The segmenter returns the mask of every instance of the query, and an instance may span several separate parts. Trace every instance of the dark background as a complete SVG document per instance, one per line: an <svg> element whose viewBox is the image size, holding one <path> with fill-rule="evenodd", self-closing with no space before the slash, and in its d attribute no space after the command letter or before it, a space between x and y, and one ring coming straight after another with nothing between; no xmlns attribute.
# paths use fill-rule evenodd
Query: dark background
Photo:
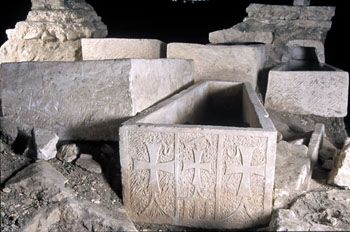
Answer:
<svg viewBox="0 0 350 232"><path fill-rule="evenodd" d="M213 0L190 2L167 0L85 0L93 6L98 15L102 17L102 21L107 25L110 37L141 38L152 38L159 39L165 42L176 42L209 43L208 38L208 33L212 31L228 28L237 23L241 22L246 15L245 8L251 3L279 4L292 5L293 0ZM350 70L350 63L347 57L350 53L348 32L350 21L348 16L350 8L347 6L349 1L343 0L312 0L310 5L315 5L336 6L336 14L333 20L332 28L329 32L325 45L326 51L326 61L327 63L349 72ZM0 45L6 41L5 29L14 28L16 22L24 20L31 6L30 0L7 0L5 4L1 5L0 12ZM348 116L346 121L350 121Z"/></svg>

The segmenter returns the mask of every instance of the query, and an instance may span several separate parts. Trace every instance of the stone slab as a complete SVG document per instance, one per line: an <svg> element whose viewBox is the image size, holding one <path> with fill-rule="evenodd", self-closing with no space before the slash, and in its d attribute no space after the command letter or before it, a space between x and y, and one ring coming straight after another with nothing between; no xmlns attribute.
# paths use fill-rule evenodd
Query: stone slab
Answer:
<svg viewBox="0 0 350 232"><path fill-rule="evenodd" d="M308 157L310 158L312 167L317 163L320 150L322 146L323 138L325 135L325 128L324 124L317 123L315 126L315 129L311 136L310 141L308 145Z"/></svg>
<svg viewBox="0 0 350 232"><path fill-rule="evenodd" d="M145 111L124 123L120 130L120 150L123 190L123 200L128 214L133 221L160 224L168 224L206 228L248 228L268 222L271 213L275 158L277 133L267 113L261 104L255 92L249 83L243 83L219 81L207 81L198 83L193 86ZM211 110L210 104L214 105L216 109L224 110L230 120L224 120L225 115L218 110L214 121L204 119ZM237 112L241 113L242 119L246 124L245 128L236 122L231 126L231 112L237 116Z"/></svg>
<svg viewBox="0 0 350 232"><path fill-rule="evenodd" d="M329 176L328 182L329 184L333 184L344 188L350 189L350 140L348 137L346 140L343 148L339 155L336 158L335 166L332 170Z"/></svg>
<svg viewBox="0 0 350 232"><path fill-rule="evenodd" d="M16 130L18 126L27 125L37 128L47 129L53 131L63 140L83 139L88 140L118 140L118 129L121 122L177 91L193 81L192 72L192 63L186 60L166 59L154 59L150 60L136 59L119 60L70 62L30 62L2 64L0 74L2 85L1 93L3 117L1 121L4 132Z"/></svg>
<svg viewBox="0 0 350 232"><path fill-rule="evenodd" d="M169 58L192 59L194 63L194 75L195 81L208 79L209 80L223 80L243 82L249 81L255 89L256 86L259 72L264 65L265 59L265 47L261 45L207 45L183 43L170 43L167 47L167 57Z"/></svg>
<svg viewBox="0 0 350 232"><path fill-rule="evenodd" d="M232 28L216 31L209 33L209 41L214 44L227 43L242 43L246 42L249 43L255 42L257 43L272 44L273 40L273 33L269 31L242 31L237 29L233 27L234 28Z"/></svg>
<svg viewBox="0 0 350 232"><path fill-rule="evenodd" d="M166 58L166 44L159 40L153 39L133 39L111 38L107 38L103 39L81 39L82 49L82 54L83 60L99 60L112 59L135 58L149 59Z"/></svg>
<svg viewBox="0 0 350 232"><path fill-rule="evenodd" d="M348 73L339 69L328 65L324 65L318 68L314 69L306 67L295 65L288 63L288 64L280 66L270 71L265 102L265 107L279 111L281 111L303 115L314 114L312 115L327 117L344 117L347 115L348 99L349 77Z"/></svg>
<svg viewBox="0 0 350 232"><path fill-rule="evenodd" d="M311 178L311 163L309 158L307 154L308 148L304 145L297 145L289 143L285 141L280 141L277 145L276 168L275 172L274 195L274 209L278 209L287 207L297 196L299 196L308 190L309 183Z"/></svg>
<svg viewBox="0 0 350 232"><path fill-rule="evenodd" d="M335 7L323 6L297 6L277 5L255 4L253 3L248 6L246 10L249 18L266 19L289 20L296 20L300 19L305 20L312 20L327 21L331 20L335 13Z"/></svg>

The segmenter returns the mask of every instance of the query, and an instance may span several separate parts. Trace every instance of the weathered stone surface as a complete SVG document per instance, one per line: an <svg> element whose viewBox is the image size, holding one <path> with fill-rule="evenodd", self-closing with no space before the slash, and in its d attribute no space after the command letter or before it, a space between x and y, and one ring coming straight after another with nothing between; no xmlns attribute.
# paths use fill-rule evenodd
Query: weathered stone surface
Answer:
<svg viewBox="0 0 350 232"><path fill-rule="evenodd" d="M11 189L16 189L18 192L21 189L26 189L27 195L31 195L36 196L40 190L43 197L52 201L59 201L65 198L73 196L72 190L66 188L65 184L68 180L47 162L45 161L37 161L24 169L18 173L5 184Z"/></svg>
<svg viewBox="0 0 350 232"><path fill-rule="evenodd" d="M323 124L317 123L319 124L316 124L314 132L313 132L308 145L308 156L311 161L311 166L313 167L317 162L319 157L319 153L323 142L323 138L325 135L325 128L324 124Z"/></svg>
<svg viewBox="0 0 350 232"><path fill-rule="evenodd" d="M232 28L211 32L209 35L209 41L214 44L227 43L235 43L254 42L260 43L271 44L273 41L273 33L268 31L244 31L237 29L239 28L232 27Z"/></svg>
<svg viewBox="0 0 350 232"><path fill-rule="evenodd" d="M277 144L276 163L275 177L274 194L274 209L284 208L288 206L297 196L299 196L308 190L309 182L311 178L311 165L310 160L307 154L308 148L304 145L299 145L291 144L285 141L281 141Z"/></svg>
<svg viewBox="0 0 350 232"><path fill-rule="evenodd" d="M293 3L294 6L309 6L310 4L310 0L294 0Z"/></svg>
<svg viewBox="0 0 350 232"><path fill-rule="evenodd" d="M349 188L350 188L350 139L348 138L345 142L344 146L342 150L338 156L335 161L335 166L333 170L331 172L329 178L328 183L337 185L342 187Z"/></svg>
<svg viewBox="0 0 350 232"><path fill-rule="evenodd" d="M15 29L11 29L6 31L9 40L2 45L0 49L0 63L26 61L60 61L73 61L82 59L80 38L97 38L107 36L107 29L90 5L81 0L60 1L32 0L32 11L29 12L26 20L16 24Z"/></svg>
<svg viewBox="0 0 350 232"><path fill-rule="evenodd" d="M63 161L69 162L69 163L73 161L78 158L79 153L79 149L77 145L75 144L69 144L65 145L62 145L59 150L57 154L57 158Z"/></svg>
<svg viewBox="0 0 350 232"><path fill-rule="evenodd" d="M268 58L265 66L269 68L281 63L284 57L288 57L289 47L287 44L291 41L314 41L308 42L305 45L318 48L317 53L319 60L324 62L324 52L322 53L321 47L316 41L323 45L325 41L327 33L330 29L332 24L331 20L335 13L335 7L303 6L290 6L276 5L250 4L246 10L249 15L240 23L235 25L231 28L217 31L209 33L209 41L216 44L245 43L252 43L256 42L265 43Z"/></svg>
<svg viewBox="0 0 350 232"><path fill-rule="evenodd" d="M331 190L329 191L317 191L308 193L304 196L300 197L289 209L281 209L274 212L270 224L269 230L272 231L346 231L350 230L350 190Z"/></svg>
<svg viewBox="0 0 350 232"><path fill-rule="evenodd" d="M194 63L194 77L196 81L205 79L214 80L225 80L241 82L250 82L254 88L256 87L259 71L263 68L265 60L265 49L263 45L250 45L246 46L240 45L229 46L211 45L192 44L182 43L170 43L167 47L167 58L193 59Z"/></svg>
<svg viewBox="0 0 350 232"><path fill-rule="evenodd" d="M76 166L77 165L82 168L88 171L93 172L98 174L102 173L101 165L94 160L92 155L88 154L81 154L79 158L76 162Z"/></svg>
<svg viewBox="0 0 350 232"><path fill-rule="evenodd" d="M136 222L150 222L160 224L170 224L209 228L247 228L266 223L270 216L272 205L272 194L274 179L274 170L277 133L272 123L253 89L249 83L244 83L217 81L207 81L195 85L177 95L158 104L124 123L120 130L120 153L122 170L123 192L123 200L130 217Z"/></svg>
<svg viewBox="0 0 350 232"><path fill-rule="evenodd" d="M59 140L59 138L56 133L43 129L34 128L34 140L36 145L37 151L37 159L48 160L56 157L57 152L57 148L56 147Z"/></svg>
<svg viewBox="0 0 350 232"><path fill-rule="evenodd" d="M269 73L269 79L265 101L265 107L280 111L304 115L307 114L311 114L326 117L345 117L347 114L349 79L348 73L331 66L326 65L313 69L308 68L307 66L304 72L304 67L294 63L289 63L273 69Z"/></svg>
<svg viewBox="0 0 350 232"><path fill-rule="evenodd" d="M115 210L109 210L96 204L83 200L77 198L72 189L64 186L68 180L46 161L40 161L29 166L10 179L5 188L11 191L1 192L1 231L67 231L136 231L136 228L128 218L124 209L120 206ZM11 215L13 221L10 228L5 218Z"/></svg>
<svg viewBox="0 0 350 232"><path fill-rule="evenodd" d="M99 60L112 59L135 58L149 59L166 58L166 44L161 41L154 39L132 39L110 38L103 39L81 39L82 48L82 52L83 60Z"/></svg>
<svg viewBox="0 0 350 232"><path fill-rule="evenodd" d="M30 62L3 64L0 73L2 84L2 89L1 93L3 117L2 122L3 132L11 131L24 124L53 131L63 140L85 139L90 140L113 140L118 139L118 132L119 124L127 118L134 115L192 82L192 63L186 60L166 59L154 59L150 60L133 59L129 60L88 61L76 62Z"/></svg>

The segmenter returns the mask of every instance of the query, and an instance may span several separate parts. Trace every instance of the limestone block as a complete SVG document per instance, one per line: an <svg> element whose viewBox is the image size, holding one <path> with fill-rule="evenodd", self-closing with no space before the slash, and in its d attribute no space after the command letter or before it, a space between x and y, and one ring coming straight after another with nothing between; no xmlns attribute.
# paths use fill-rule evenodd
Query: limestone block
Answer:
<svg viewBox="0 0 350 232"><path fill-rule="evenodd" d="M83 60L99 60L112 59L135 58L152 59L161 58L165 58L166 54L166 45L161 41L154 39L127 39L108 38L104 39L81 39L82 48L82 52Z"/></svg>
<svg viewBox="0 0 350 232"><path fill-rule="evenodd" d="M209 40L210 42L215 44L226 43L241 43L248 42L246 43L252 42L270 44L273 42L273 33L269 31L242 31L237 29L233 27L234 28L232 28L216 31L209 33Z"/></svg>
<svg viewBox="0 0 350 232"><path fill-rule="evenodd" d="M311 114L326 117L345 117L347 114L349 77L347 72L338 69L328 65L324 65L316 68L304 67L298 64L288 63L288 64L280 66L270 71L265 102L266 108L270 108L275 110L304 115Z"/></svg>
<svg viewBox="0 0 350 232"><path fill-rule="evenodd" d="M317 123L315 126L315 129L311 136L310 141L308 145L308 157L310 158L311 162L311 166L313 166L317 163L320 150L322 146L323 140L324 135L325 137L325 128L324 124Z"/></svg>
<svg viewBox="0 0 350 232"><path fill-rule="evenodd" d="M309 20L314 20L327 21L331 20L335 13L335 7L323 6L309 6L305 7L295 6L277 5L255 4L253 3L248 6L246 10L249 18L266 19L289 20L296 20L300 19Z"/></svg>
<svg viewBox="0 0 350 232"><path fill-rule="evenodd" d="M31 61L74 61L82 59L80 38L98 38L107 36L107 27L101 20L92 7L83 0L32 0L32 9L28 14L26 20L16 23L15 29L10 29L6 31L9 40L4 43L0 49L0 63Z"/></svg>
<svg viewBox="0 0 350 232"><path fill-rule="evenodd" d="M259 72L263 67L265 60L265 47L262 45L234 45L230 46L190 44L182 43L170 43L167 47L167 57L170 58L193 59L194 63L195 81L206 79L213 80L225 80L241 82L250 82L254 89L256 86Z"/></svg>
<svg viewBox="0 0 350 232"><path fill-rule="evenodd" d="M162 224L170 224L206 228L247 228L266 223L269 219L272 206L272 194L274 179L274 172L277 132L253 89L249 83L243 83L219 81L205 81L197 84L141 113L123 124L120 130L120 152L122 172L123 192L123 200L129 216L135 221Z"/></svg>
<svg viewBox="0 0 350 232"><path fill-rule="evenodd" d="M285 141L280 141L277 145L275 178L274 195L274 209L284 208L293 201L293 199L301 194L308 189L309 182L311 178L311 165L309 157L307 156L308 148L304 145L297 145L289 143Z"/></svg>
<svg viewBox="0 0 350 232"><path fill-rule="evenodd" d="M2 64L0 75L2 82L1 96L3 117L2 121L7 121L11 123L2 123L4 132L11 131L18 126L27 125L54 131L62 140L84 139L89 140L113 140L118 139L118 129L121 122L168 96L193 81L192 74L192 65L191 61L171 59L154 59L150 60L134 59L124 60L93 61L71 62L29 62Z"/></svg>
<svg viewBox="0 0 350 232"><path fill-rule="evenodd" d="M334 169L330 172L328 183L337 185L342 187L349 188L350 188L350 140L348 137L347 139L342 150L336 159L335 165Z"/></svg>

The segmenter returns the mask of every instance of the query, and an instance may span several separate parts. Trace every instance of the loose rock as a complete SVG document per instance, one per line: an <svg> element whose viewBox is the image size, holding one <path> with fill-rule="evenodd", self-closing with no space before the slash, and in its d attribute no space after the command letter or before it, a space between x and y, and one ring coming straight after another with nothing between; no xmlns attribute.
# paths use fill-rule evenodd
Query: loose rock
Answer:
<svg viewBox="0 0 350 232"><path fill-rule="evenodd" d="M345 142L345 144L342 150L336 160L334 169L331 171L328 183L333 184L343 187L348 188L350 188L350 138L348 138Z"/></svg>
<svg viewBox="0 0 350 232"><path fill-rule="evenodd" d="M102 173L102 169L99 163L98 163L93 159L92 155L88 154L81 154L78 160L76 161L76 165L88 171L93 172L98 174Z"/></svg>
<svg viewBox="0 0 350 232"><path fill-rule="evenodd" d="M66 145L62 145L57 154L57 158L61 160L61 161L65 161L70 163L71 162L78 158L79 153L79 149L77 145L75 144L68 144Z"/></svg>

